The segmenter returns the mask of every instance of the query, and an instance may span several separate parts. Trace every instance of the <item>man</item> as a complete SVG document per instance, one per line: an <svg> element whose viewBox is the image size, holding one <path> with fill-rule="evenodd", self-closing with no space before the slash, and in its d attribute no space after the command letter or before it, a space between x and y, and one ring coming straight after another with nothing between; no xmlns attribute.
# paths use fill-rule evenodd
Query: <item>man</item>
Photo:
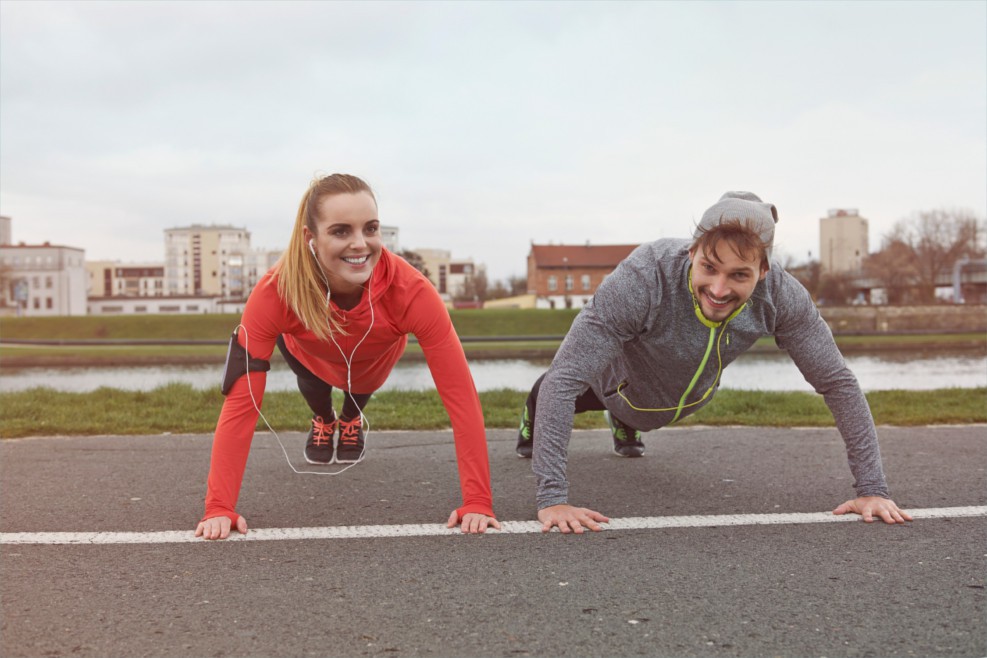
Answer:
<svg viewBox="0 0 987 658"><path fill-rule="evenodd" d="M845 442L857 497L835 508L834 514L859 513L867 523L878 517L890 524L912 520L888 496L872 414L854 375L848 370L828 328L803 285L779 267L769 267L777 210L749 192L728 192L701 217L692 242L665 238L639 247L603 281L591 302L579 313L548 371L535 384L523 410L517 450L519 456L532 458L537 481L538 517L546 531L557 525L563 533L597 530L608 518L594 510L569 506L565 466L574 413L603 409L610 425L616 454L630 458L644 455L641 432L666 426L702 408L716 392L722 370L763 336L770 335L787 351L808 382L824 397Z"/></svg>

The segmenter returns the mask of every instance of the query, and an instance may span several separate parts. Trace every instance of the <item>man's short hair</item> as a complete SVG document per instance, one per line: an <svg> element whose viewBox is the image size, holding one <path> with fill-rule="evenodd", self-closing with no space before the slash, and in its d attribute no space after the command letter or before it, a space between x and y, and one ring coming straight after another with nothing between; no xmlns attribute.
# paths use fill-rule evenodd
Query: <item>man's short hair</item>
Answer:
<svg viewBox="0 0 987 658"><path fill-rule="evenodd" d="M750 192L726 192L719 200L704 213L694 232L694 240L691 250L701 249L707 257L711 254L718 261L717 247L722 240L726 239L743 259L748 259L759 255L763 269L768 269L774 238L774 227L778 220L778 212L773 204L763 202L758 196Z"/></svg>
<svg viewBox="0 0 987 658"><path fill-rule="evenodd" d="M758 260L762 270L770 270L769 257L770 248L763 240L757 229L753 226L750 220L730 219L720 222L707 229L703 228L697 229L698 234L690 248L693 253L700 252L708 259L712 257L718 262L723 262L717 250L724 241L744 260Z"/></svg>

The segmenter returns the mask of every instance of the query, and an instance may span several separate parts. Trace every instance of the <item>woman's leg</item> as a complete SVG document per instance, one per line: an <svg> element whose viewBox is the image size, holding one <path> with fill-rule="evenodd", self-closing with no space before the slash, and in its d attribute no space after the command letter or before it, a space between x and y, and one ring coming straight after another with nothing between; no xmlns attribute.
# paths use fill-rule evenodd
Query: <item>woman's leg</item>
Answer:
<svg viewBox="0 0 987 658"><path fill-rule="evenodd" d="M296 376L299 390L313 413L312 426L309 432L304 452L307 462L315 464L332 464L334 454L333 439L337 425L337 420L332 405L332 386L320 379L312 373L288 351L282 336L278 336L276 343L283 357Z"/></svg>
<svg viewBox="0 0 987 658"><path fill-rule="evenodd" d="M335 419L335 414L332 407L332 395L333 387L312 373L288 351L282 336L278 336L276 343L283 357L296 376L298 388L314 415L327 419Z"/></svg>
<svg viewBox="0 0 987 658"><path fill-rule="evenodd" d="M365 440L361 412L369 401L372 394L352 394L344 392L344 401L339 422L339 440L336 452L336 463L354 463L362 460L365 449Z"/></svg>

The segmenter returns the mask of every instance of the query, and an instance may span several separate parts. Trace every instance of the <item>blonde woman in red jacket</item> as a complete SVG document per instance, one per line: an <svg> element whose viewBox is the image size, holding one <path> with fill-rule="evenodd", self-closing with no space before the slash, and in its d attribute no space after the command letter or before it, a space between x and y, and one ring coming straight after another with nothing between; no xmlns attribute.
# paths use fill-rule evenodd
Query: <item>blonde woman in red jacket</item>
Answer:
<svg viewBox="0 0 987 658"><path fill-rule="evenodd" d="M500 526L493 513L484 422L478 395L460 343L442 299L426 277L382 246L376 199L367 183L353 175L335 174L314 180L301 201L289 246L277 264L262 278L251 293L229 355L224 386L227 395L214 436L204 514L194 533L207 539L225 539L233 529L246 534L247 522L235 509L265 386L267 363L276 345L298 378L299 389L314 414L305 450L305 459L313 464L354 463L363 458L364 440L362 409L387 377L405 349L409 332L418 338L439 394L452 423L463 502L447 519L449 528L459 523L463 532L476 533ZM344 391L344 403L338 417L332 407L332 388Z"/></svg>

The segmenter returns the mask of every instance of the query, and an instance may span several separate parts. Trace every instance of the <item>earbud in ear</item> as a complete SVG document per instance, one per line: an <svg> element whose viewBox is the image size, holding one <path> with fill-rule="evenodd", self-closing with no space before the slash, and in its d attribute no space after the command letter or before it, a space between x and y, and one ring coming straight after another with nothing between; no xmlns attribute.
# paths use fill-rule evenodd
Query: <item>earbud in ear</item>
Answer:
<svg viewBox="0 0 987 658"><path fill-rule="evenodd" d="M315 256L314 242L314 238L310 239L308 243L309 249L313 256Z"/></svg>

